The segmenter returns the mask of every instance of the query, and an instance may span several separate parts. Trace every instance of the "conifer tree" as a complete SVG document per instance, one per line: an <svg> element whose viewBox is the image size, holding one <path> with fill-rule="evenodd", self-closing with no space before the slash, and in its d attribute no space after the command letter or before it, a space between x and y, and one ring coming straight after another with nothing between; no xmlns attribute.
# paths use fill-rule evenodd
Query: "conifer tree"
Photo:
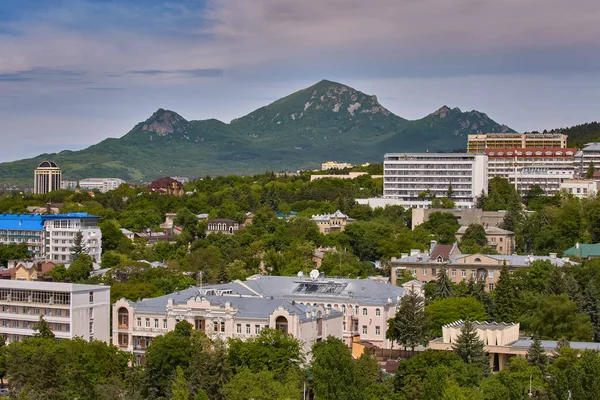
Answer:
<svg viewBox="0 0 600 400"><path fill-rule="evenodd" d="M598 292L593 280L590 280L586 286L583 296L582 301L581 311L589 315L592 324L594 328L594 341L600 341L600 302Z"/></svg>
<svg viewBox="0 0 600 400"><path fill-rule="evenodd" d="M85 243L83 239L83 235L81 231L78 231L75 235L73 239L73 244L71 248L71 250L70 261L73 262L77 260L81 254L83 254L87 253L87 249L85 245Z"/></svg>
<svg viewBox="0 0 600 400"><path fill-rule="evenodd" d="M452 347L453 351L466 363L480 366L485 376L489 375L490 371L490 358L484 349L484 342L479 338L474 324L470 321L466 319L461 326L460 333Z"/></svg>
<svg viewBox="0 0 600 400"><path fill-rule="evenodd" d="M542 346L541 340L537 337L535 337L528 351L527 356L528 363L532 366L536 366L540 368L544 372L548 364L548 357L545 350Z"/></svg>
<svg viewBox="0 0 600 400"><path fill-rule="evenodd" d="M417 293L411 290L406 295L402 297L400 305L397 310L395 317L388 321L388 329L386 335L388 339L395 341L406 348L411 348L413 352L415 347L421 345L426 345L428 341L427 334L427 322L424 307L424 299Z"/></svg>
<svg viewBox="0 0 600 400"><path fill-rule="evenodd" d="M516 319L517 301L517 292L513 281L506 263L504 263L499 278L498 283L494 292L495 301L498 319L503 322L512 322Z"/></svg>
<svg viewBox="0 0 600 400"><path fill-rule="evenodd" d="M172 393L171 400L189 400L189 392L188 383L184 375L184 372L181 366L177 366L176 370L176 374L174 379L172 383Z"/></svg>
<svg viewBox="0 0 600 400"><path fill-rule="evenodd" d="M52 331L49 327L46 321L42 315L40 315L38 323L33 328L34 331L38 332L34 334L34 337L47 338L51 339L56 337Z"/></svg>
<svg viewBox="0 0 600 400"><path fill-rule="evenodd" d="M586 172L585 178L588 179L592 179L594 175L595 171L595 166L593 162L594 161L592 161L589 166L587 171Z"/></svg>
<svg viewBox="0 0 600 400"><path fill-rule="evenodd" d="M447 298L453 296L452 284L450 280L444 267L439 270L435 284L435 298Z"/></svg>

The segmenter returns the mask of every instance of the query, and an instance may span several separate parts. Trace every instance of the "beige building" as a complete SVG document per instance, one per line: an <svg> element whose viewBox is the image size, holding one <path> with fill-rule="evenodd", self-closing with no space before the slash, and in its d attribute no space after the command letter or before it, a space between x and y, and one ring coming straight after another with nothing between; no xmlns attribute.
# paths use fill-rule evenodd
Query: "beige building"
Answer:
<svg viewBox="0 0 600 400"><path fill-rule="evenodd" d="M110 336L109 328L110 304L110 287L99 285L85 285L65 283L26 281L18 280L0 280L0 333L8 342L19 341L35 334L33 327L39 322L39 317L43 316L50 328L58 339L71 339L78 336L88 340L96 339L108 343Z"/></svg>
<svg viewBox="0 0 600 400"><path fill-rule="evenodd" d="M521 337L519 330L520 326L519 323L513 323L479 322L475 321L474 324L479 339L483 341L485 350L490 356L490 368L494 371L499 371L505 368L507 364L512 357L526 357L529 349L533 342L533 339ZM457 340L460 334L460 330L464 323L462 320L442 326L442 337L433 340L429 342L429 349L452 351L452 346ZM570 342L569 344L572 349L579 350L600 350L600 343L588 342ZM542 340L541 344L548 356L552 356L556 350L559 341L546 340Z"/></svg>
<svg viewBox="0 0 600 400"><path fill-rule="evenodd" d="M344 214L338 209L335 213L329 214L313 215L311 219L317 224L321 233L326 234L333 232L344 232L346 225L354 221L355 220Z"/></svg>
<svg viewBox="0 0 600 400"><path fill-rule="evenodd" d="M325 174L317 175L311 175L310 181L311 180L312 181L324 179L354 179L360 176L367 175L369 174L366 172L351 172L348 174L338 174L340 175L333 174L329 174L323 175Z"/></svg>
<svg viewBox="0 0 600 400"><path fill-rule="evenodd" d="M61 171L57 164L51 161L42 161L34 171L34 194L45 194L55 190L61 190Z"/></svg>
<svg viewBox="0 0 600 400"><path fill-rule="evenodd" d="M487 134L473 134L468 136L467 152L474 154L483 154L486 149L499 149L522 148L532 147L539 148L551 147L558 148L567 148L567 135L558 133L489 133Z"/></svg>
<svg viewBox="0 0 600 400"><path fill-rule="evenodd" d="M432 240L430 252L422 252L414 249L410 254L402 254L401 258L391 260L391 276L392 284L396 284L397 280L401 275L402 270L408 270L416 280L423 282L435 281L441 268L445 269L451 281L457 283L470 280L471 278L484 281L486 290L493 290L498 281L501 270L505 262L511 272L522 268L528 268L534 261L550 261L554 266L561 267L568 264L577 265L567 259L559 258L554 252L549 256L513 255L462 254L458 248L457 244L451 245L441 245Z"/></svg>
<svg viewBox="0 0 600 400"><path fill-rule="evenodd" d="M462 226L467 226L471 224L476 224L495 227L500 226L502 223L506 214L506 211L485 211L476 208L470 209L426 209L412 208L412 229L428 220L431 213L438 212L450 213L456 217L457 217L457 222Z"/></svg>
<svg viewBox="0 0 600 400"><path fill-rule="evenodd" d="M339 163L335 161L327 161L329 162L322 163L321 170L339 169L352 168L352 164L348 163Z"/></svg>
<svg viewBox="0 0 600 400"><path fill-rule="evenodd" d="M595 197L598 192L598 186L599 182L594 180L565 180L560 183L560 189L565 190L570 194L578 198L582 198Z"/></svg>
<svg viewBox="0 0 600 400"><path fill-rule="evenodd" d="M487 238L488 246L499 253L505 255L513 254L515 247L515 236L514 232L495 227L484 226L485 232ZM461 226L456 234L457 241L461 241L468 227L469 226Z"/></svg>
<svg viewBox="0 0 600 400"><path fill-rule="evenodd" d="M224 340L235 338L243 340L257 336L264 328L277 329L290 334L302 343L304 352L308 352L312 344L329 336L342 338L342 312L325 308L321 305L313 306L276 299L253 296L240 296L227 289L201 288L191 288L184 291L153 299L147 299L140 302L133 302L122 299L116 302L113 307L113 344L121 349L130 351L136 356L136 364L143 364L146 350L155 337L174 330L177 323L183 320L187 321L210 338Z"/></svg>

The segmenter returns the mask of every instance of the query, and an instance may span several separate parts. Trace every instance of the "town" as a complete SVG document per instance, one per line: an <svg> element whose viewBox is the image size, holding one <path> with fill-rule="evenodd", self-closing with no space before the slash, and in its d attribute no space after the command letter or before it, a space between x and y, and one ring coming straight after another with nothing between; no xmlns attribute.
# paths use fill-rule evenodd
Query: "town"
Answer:
<svg viewBox="0 0 600 400"><path fill-rule="evenodd" d="M324 161L320 170L193 178L168 176L140 185L105 176L68 181L69 171L46 159L32 171L32 190L5 190L0 197L0 239L1 373L10 393L20 398L141 399L421 399L594 398L590 387L600 384L600 201L598 197L600 142L570 148L566 133L491 133L468 135L465 152L385 153L380 161L354 166L346 162ZM66 397L51 397L56 390Z"/></svg>

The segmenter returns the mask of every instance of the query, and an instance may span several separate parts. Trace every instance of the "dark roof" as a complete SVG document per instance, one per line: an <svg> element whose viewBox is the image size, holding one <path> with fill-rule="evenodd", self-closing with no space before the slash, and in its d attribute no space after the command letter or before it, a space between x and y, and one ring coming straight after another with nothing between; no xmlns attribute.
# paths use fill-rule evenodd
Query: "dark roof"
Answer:
<svg viewBox="0 0 600 400"><path fill-rule="evenodd" d="M216 218L218 219L212 219L207 222L212 223L218 223L235 224L239 224L237 221L230 219Z"/></svg>
<svg viewBox="0 0 600 400"><path fill-rule="evenodd" d="M174 185L178 186L178 187L182 186L181 182L178 181L169 177L164 177L156 180L150 183L149 187L152 188L168 188Z"/></svg>
<svg viewBox="0 0 600 400"><path fill-rule="evenodd" d="M38 166L38 168L58 168L57 164L55 162L51 161L42 161Z"/></svg>
<svg viewBox="0 0 600 400"><path fill-rule="evenodd" d="M438 258L440 256L445 260L449 259L450 253L453 247L453 245L448 245L436 244L432 250L430 256L430 260L434 260Z"/></svg>

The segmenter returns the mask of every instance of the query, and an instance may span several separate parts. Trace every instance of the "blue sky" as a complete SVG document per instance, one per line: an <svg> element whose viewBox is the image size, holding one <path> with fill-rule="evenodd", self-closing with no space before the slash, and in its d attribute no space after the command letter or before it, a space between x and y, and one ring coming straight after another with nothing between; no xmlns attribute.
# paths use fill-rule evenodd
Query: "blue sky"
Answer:
<svg viewBox="0 0 600 400"><path fill-rule="evenodd" d="M187 119L217 118L228 122L270 102L323 79L339 81L370 94L376 94L383 105L404 118L417 119L445 104L465 110L477 109L519 131L554 128L600 119L600 2L592 0L172 0L0 0L0 162L66 149L80 149L108 137L119 137L160 107L175 110Z"/></svg>

